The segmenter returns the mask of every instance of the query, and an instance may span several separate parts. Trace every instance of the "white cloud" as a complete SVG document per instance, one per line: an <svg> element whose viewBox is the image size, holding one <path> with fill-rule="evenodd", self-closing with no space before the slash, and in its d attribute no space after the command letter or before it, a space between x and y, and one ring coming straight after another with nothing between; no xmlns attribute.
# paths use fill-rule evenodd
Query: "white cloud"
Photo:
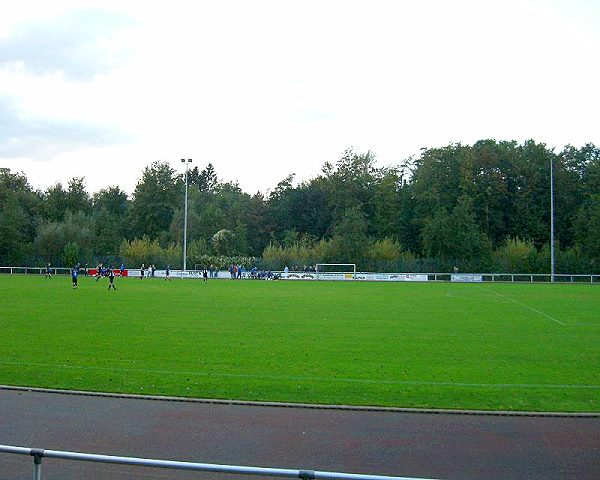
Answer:
<svg viewBox="0 0 600 480"><path fill-rule="evenodd" d="M81 80L88 80L99 74L109 72L115 64L126 59L121 49L110 40L115 31L130 23L129 19L121 14L113 14L100 10L80 10L71 12L51 22L35 21L22 23L8 36L0 42L0 65L6 65L36 75L54 74L60 71L65 77Z"/></svg>
<svg viewBox="0 0 600 480"><path fill-rule="evenodd" d="M87 177L90 190L107 186L107 165L117 170L119 184L130 192L145 165L160 158L178 164L180 156L192 157L200 167L211 161L222 178L238 180L247 191L267 190L292 171L302 180L316 175L324 161L335 161L346 147L375 151L380 164L398 163L424 146L440 146L452 141L470 143L482 138L525 140L531 138L560 148L565 144L600 143L595 114L600 105L596 87L600 80L598 6L592 1L409 1L343 1L171 2L167 5L135 2L96 2L86 1L85 8L104 8L116 18L132 19L117 30L113 25L84 38L100 38L102 42L87 45L102 61L74 60L60 52L52 60L65 68L34 70L12 65L0 71L0 92L20 118L29 116L64 125L99 126L111 141L101 148L91 137L88 144L65 143L63 151L35 148L12 157L0 154L0 165L33 172L45 158L55 175ZM0 43L25 24L46 21L50 30L82 3L60 2L55 9L43 8L33 17L19 7L0 21ZM113 62L112 53L128 51L127 62ZM64 45L82 38L63 35ZM32 31L22 30L23 38L32 38ZM92 72L86 76L76 75L81 70Z"/></svg>

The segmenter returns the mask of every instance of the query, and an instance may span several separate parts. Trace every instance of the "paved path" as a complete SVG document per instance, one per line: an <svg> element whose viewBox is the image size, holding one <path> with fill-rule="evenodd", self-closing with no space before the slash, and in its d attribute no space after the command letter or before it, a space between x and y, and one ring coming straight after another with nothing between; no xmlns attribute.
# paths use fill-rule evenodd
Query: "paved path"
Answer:
<svg viewBox="0 0 600 480"><path fill-rule="evenodd" d="M472 479L600 479L600 418L521 417L326 410L159 401L6 390L0 389L0 444L92 453L211 463L467 480ZM115 479L148 478L166 479L243 478L229 475L203 474L44 459L42 479ZM32 478L32 458L0 453L0 480Z"/></svg>

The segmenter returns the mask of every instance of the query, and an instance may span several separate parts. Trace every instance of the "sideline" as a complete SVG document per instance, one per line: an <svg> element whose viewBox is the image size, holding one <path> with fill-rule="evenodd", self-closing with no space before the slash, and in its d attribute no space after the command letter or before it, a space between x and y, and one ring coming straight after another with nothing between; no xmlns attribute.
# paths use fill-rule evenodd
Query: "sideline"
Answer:
<svg viewBox="0 0 600 480"><path fill-rule="evenodd" d="M600 412L546 412L524 411L498 411L476 410L411 408L343 405L310 404L277 402L269 402L234 400L218 399L207 399L180 397L112 393L106 392L79 391L5 385L0 384L0 390L27 392L62 395L141 400L147 400L163 402L174 402L208 404L280 408L308 409L346 411L381 412L423 414L458 415L517 417L600 418Z"/></svg>

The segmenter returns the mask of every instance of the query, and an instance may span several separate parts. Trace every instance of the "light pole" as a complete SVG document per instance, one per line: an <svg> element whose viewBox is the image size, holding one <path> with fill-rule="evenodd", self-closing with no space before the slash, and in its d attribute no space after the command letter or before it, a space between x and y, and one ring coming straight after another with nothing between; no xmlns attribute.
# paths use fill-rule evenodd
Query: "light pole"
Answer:
<svg viewBox="0 0 600 480"><path fill-rule="evenodd" d="M187 269L186 260L187 262L187 221L188 199L188 167L191 162L192 164L192 159L186 159L188 160L182 158L180 162L184 163L186 168L185 173L185 191L184 214L184 224L183 247L183 271L185 272Z"/></svg>
<svg viewBox="0 0 600 480"><path fill-rule="evenodd" d="M551 272L551 282L554 282L555 278L555 263L554 240L554 197L553 160L551 156L550 161L550 225L550 238Z"/></svg>

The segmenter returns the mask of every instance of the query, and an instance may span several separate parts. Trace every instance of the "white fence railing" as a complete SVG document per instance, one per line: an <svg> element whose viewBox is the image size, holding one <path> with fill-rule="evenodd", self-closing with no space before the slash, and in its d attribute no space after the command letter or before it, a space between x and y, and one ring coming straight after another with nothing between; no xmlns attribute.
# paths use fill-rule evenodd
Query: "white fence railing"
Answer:
<svg viewBox="0 0 600 480"><path fill-rule="evenodd" d="M297 478L305 480L427 480L407 477L372 475L355 474L308 470L302 470L241 466L174 461L103 455L39 449L0 445L0 453L23 455L33 457L34 467L33 480L41 480L41 470L42 458L47 458L135 466L217 473L292 478Z"/></svg>
<svg viewBox="0 0 600 480"><path fill-rule="evenodd" d="M534 283L552 283L552 275L548 274L513 273L387 273L359 272L355 274L302 272L291 272L273 271L269 279L276 278L284 280L341 280L411 282L451 282L468 283L491 282ZM600 275L594 274L554 274L554 283L581 283L600 284ZM43 275L46 271L46 267L10 266L0 266L0 274L26 274ZM188 270L184 272L180 270L171 270L170 275L174 278L202 279L202 270ZM231 274L226 271L216 271L208 278L231 279ZM51 267L52 274L70 274L71 269L62 267ZM128 269L128 277L140 277L140 269ZM155 270L155 277L164 278L166 270ZM242 279L254 278L250 272L244 272ZM260 275L255 278L264 279L268 277Z"/></svg>
<svg viewBox="0 0 600 480"><path fill-rule="evenodd" d="M17 266L0 266L0 273L9 274L45 274L46 270L46 267L39 267ZM56 267L52 267L51 271L53 275L60 274L70 274L70 268Z"/></svg>

